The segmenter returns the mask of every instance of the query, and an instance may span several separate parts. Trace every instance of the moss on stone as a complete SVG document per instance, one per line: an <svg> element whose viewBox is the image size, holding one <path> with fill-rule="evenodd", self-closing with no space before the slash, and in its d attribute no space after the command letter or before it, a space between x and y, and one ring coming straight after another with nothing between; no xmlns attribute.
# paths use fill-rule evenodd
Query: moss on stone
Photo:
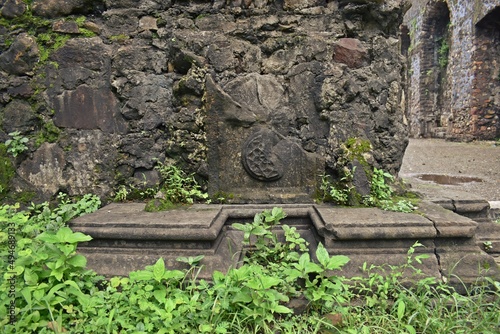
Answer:
<svg viewBox="0 0 500 334"><path fill-rule="evenodd" d="M11 160L7 152L7 148L3 142L0 146L0 199L3 199L9 193L10 189L10 182L15 174L15 170Z"/></svg>
<svg viewBox="0 0 500 334"><path fill-rule="evenodd" d="M52 121L51 121L44 123L41 130L40 131L37 135L35 141L35 143L37 147L41 146L44 142L51 143L56 143L59 138L61 131L58 127L56 127Z"/></svg>

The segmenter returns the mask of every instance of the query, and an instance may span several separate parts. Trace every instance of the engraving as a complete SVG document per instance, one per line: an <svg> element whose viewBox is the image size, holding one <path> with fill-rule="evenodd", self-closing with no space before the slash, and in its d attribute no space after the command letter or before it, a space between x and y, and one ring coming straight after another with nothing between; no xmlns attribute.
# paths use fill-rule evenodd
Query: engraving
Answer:
<svg viewBox="0 0 500 334"><path fill-rule="evenodd" d="M283 167L278 155L273 152L273 148L279 140L278 136L271 131L260 131L250 136L245 143L243 148L242 157L243 164L245 169L250 176L261 181L274 181L280 179L283 175Z"/></svg>

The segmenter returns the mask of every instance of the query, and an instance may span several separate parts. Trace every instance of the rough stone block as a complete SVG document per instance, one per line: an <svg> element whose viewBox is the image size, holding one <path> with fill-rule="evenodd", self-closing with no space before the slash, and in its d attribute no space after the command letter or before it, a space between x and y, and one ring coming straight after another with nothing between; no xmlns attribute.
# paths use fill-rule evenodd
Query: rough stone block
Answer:
<svg viewBox="0 0 500 334"><path fill-rule="evenodd" d="M369 64L369 56L367 51L359 40L352 38L341 38L334 46L334 61L345 64L351 68L360 68Z"/></svg>

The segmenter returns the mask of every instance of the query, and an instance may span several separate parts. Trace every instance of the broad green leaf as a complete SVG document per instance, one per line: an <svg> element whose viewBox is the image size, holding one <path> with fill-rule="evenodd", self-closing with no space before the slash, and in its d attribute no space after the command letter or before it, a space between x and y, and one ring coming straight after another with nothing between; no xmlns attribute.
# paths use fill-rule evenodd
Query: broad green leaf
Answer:
<svg viewBox="0 0 500 334"><path fill-rule="evenodd" d="M233 301L235 303L240 303L238 302L245 303L250 303L252 300L251 294L240 291L234 296Z"/></svg>
<svg viewBox="0 0 500 334"><path fill-rule="evenodd" d="M405 324L405 329L407 330L409 334L415 334L417 333L415 328L411 325L407 324L406 326Z"/></svg>
<svg viewBox="0 0 500 334"><path fill-rule="evenodd" d="M67 260L67 263L75 267L84 268L85 268L87 264L87 260L84 255L76 254Z"/></svg>
<svg viewBox="0 0 500 334"><path fill-rule="evenodd" d="M269 232L265 229L265 228L261 226L258 226L254 228L251 232L251 234L256 235L256 236L263 235Z"/></svg>
<svg viewBox="0 0 500 334"><path fill-rule="evenodd" d="M324 272L324 269L320 266L317 264L313 262L308 262L310 263L307 263L304 269L306 274L311 273L320 273Z"/></svg>
<svg viewBox="0 0 500 334"><path fill-rule="evenodd" d="M33 297L36 301L40 301L46 294L47 289L49 288L48 284L44 283L42 283L35 288L37 289L33 291Z"/></svg>
<svg viewBox="0 0 500 334"><path fill-rule="evenodd" d="M286 280L289 281L295 281L297 278L302 277L303 269L300 270L291 268L286 268L283 273L286 277Z"/></svg>
<svg viewBox="0 0 500 334"><path fill-rule="evenodd" d="M334 270L339 269L349 262L350 261L348 257L343 255L335 255L337 256L333 256L329 259L327 267L328 270Z"/></svg>
<svg viewBox="0 0 500 334"><path fill-rule="evenodd" d="M400 300L396 303L398 303L397 310L397 316L399 321L401 321L405 314L406 308L406 306L403 300Z"/></svg>
<svg viewBox="0 0 500 334"><path fill-rule="evenodd" d="M165 272L165 264L163 258L159 258L153 267L153 277L156 281L160 282Z"/></svg>
<svg viewBox="0 0 500 334"><path fill-rule="evenodd" d="M43 241L47 243L56 244L54 243L59 243L60 241L57 235L47 232L43 232L43 233L37 236L36 239Z"/></svg>
<svg viewBox="0 0 500 334"><path fill-rule="evenodd" d="M26 284L29 285L36 285L38 282L38 275L32 269L26 268L24 272L24 279Z"/></svg>
<svg viewBox="0 0 500 334"><path fill-rule="evenodd" d="M279 313L286 314L293 313L293 311L289 308L283 305L276 305L273 309L273 310L275 313Z"/></svg>
<svg viewBox="0 0 500 334"><path fill-rule="evenodd" d="M213 331L213 325L211 324L201 324L200 326L199 324L199 329L200 333L212 333Z"/></svg>
<svg viewBox="0 0 500 334"><path fill-rule="evenodd" d="M64 239L61 240L68 243L75 243L88 241L92 240L92 237L88 235L86 235L80 232L77 232L75 233L70 230L72 229L66 228L67 229L72 233L70 234L66 234Z"/></svg>
<svg viewBox="0 0 500 334"><path fill-rule="evenodd" d="M158 302L162 304L165 303L166 299L166 288L163 286L161 286L161 288L154 291L153 294L153 295Z"/></svg>
<svg viewBox="0 0 500 334"><path fill-rule="evenodd" d="M261 277L256 277L252 279L245 283L245 285L253 289L257 290L264 289L268 289L279 284L281 281L281 279L275 277L265 276L259 276Z"/></svg>
<svg viewBox="0 0 500 334"><path fill-rule="evenodd" d="M76 250L76 246L73 244L61 244L56 246L62 251L65 256L68 256Z"/></svg>
<svg viewBox="0 0 500 334"><path fill-rule="evenodd" d="M319 243L316 252L316 256L321 265L326 268L328 264L330 256L329 255L326 249L322 243Z"/></svg>
<svg viewBox="0 0 500 334"><path fill-rule="evenodd" d="M121 282L121 277L113 277L110 279L110 283L111 287L115 288L119 286Z"/></svg>
<svg viewBox="0 0 500 334"><path fill-rule="evenodd" d="M300 270L304 270L305 269L307 264L310 263L310 257L308 253L303 253L300 257L298 263L300 267ZM297 269L299 269L298 267Z"/></svg>
<svg viewBox="0 0 500 334"><path fill-rule="evenodd" d="M57 268L59 269L52 270L50 274L50 276L56 277L55 278L59 281L61 281L63 276L64 272L62 268Z"/></svg>
<svg viewBox="0 0 500 334"><path fill-rule="evenodd" d="M31 309L32 301L32 295L30 289L31 288L26 287L21 290L21 294L25 300L29 308Z"/></svg>
<svg viewBox="0 0 500 334"><path fill-rule="evenodd" d="M253 225L249 224L233 223L231 226L236 229L242 231L251 231Z"/></svg>
<svg viewBox="0 0 500 334"><path fill-rule="evenodd" d="M166 270L164 274L163 275L163 279L167 280L172 279L179 280L183 279L185 275L184 272L183 272L179 270Z"/></svg>
<svg viewBox="0 0 500 334"><path fill-rule="evenodd" d="M140 271L131 272L129 275L130 279L134 281L147 281L153 279L153 273L149 271L143 270L138 270Z"/></svg>
<svg viewBox="0 0 500 334"><path fill-rule="evenodd" d="M215 270L212 275L213 277L213 281L216 283L223 281L224 281L225 277L225 274L219 271Z"/></svg>
<svg viewBox="0 0 500 334"><path fill-rule="evenodd" d="M66 283L60 283L58 284L53 286L49 291L44 297L43 299L48 301L52 299L53 298L55 293L62 289L66 286Z"/></svg>

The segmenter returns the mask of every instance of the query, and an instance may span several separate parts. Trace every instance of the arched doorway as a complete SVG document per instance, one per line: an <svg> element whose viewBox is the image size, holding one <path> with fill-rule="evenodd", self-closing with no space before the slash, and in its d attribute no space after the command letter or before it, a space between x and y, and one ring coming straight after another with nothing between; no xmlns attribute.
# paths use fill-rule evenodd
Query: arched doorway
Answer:
<svg viewBox="0 0 500 334"><path fill-rule="evenodd" d="M418 126L413 126L411 135L414 137L444 137L446 133L447 120L450 111L450 102L447 75L449 56L449 52L451 45L450 11L446 2L442 1L431 1L426 8L426 13L423 21L421 42L422 40L419 88L420 101L419 114L417 118L418 122Z"/></svg>
<svg viewBox="0 0 500 334"><path fill-rule="evenodd" d="M500 29L500 6L495 8L476 24L475 39L474 41L475 49L473 56L474 76L471 115L471 134L475 137L481 139L495 139L500 137Z"/></svg>

